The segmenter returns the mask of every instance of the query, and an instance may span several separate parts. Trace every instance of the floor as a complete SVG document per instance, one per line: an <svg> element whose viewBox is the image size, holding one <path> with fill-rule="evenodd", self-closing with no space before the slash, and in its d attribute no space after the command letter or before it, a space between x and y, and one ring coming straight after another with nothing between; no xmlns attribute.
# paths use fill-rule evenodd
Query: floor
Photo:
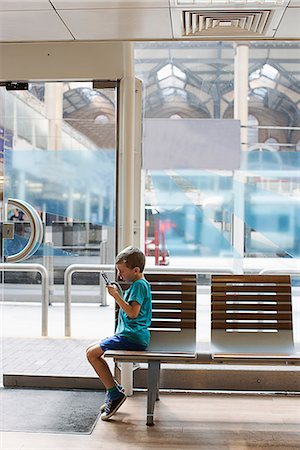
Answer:
<svg viewBox="0 0 300 450"><path fill-rule="evenodd" d="M300 396L286 396L236 395L197 393L163 393L156 407L154 427L146 427L146 393L135 393L133 397L128 398L120 410L108 424L99 420L91 435L30 434L18 432L2 433L0 440L0 450L90 450L103 449L112 450L160 448L165 449L220 449L261 449L300 450ZM109 303L107 307L95 305L72 304L72 338L64 338L64 309L62 304L53 304L49 309L49 338L40 338L41 322L41 311L40 304L9 304L2 302L1 307L1 326L4 343L1 347L5 371L25 373L29 370L37 374L46 374L61 373L73 375L75 371L79 375L92 375L92 371L85 359L85 348L87 344L108 335L113 329L113 304ZM200 294L201 301L198 306L199 324L197 335L198 339L205 340L209 337L209 297ZM295 339L298 345L300 341L300 311L299 292L294 300Z"/></svg>
<svg viewBox="0 0 300 450"><path fill-rule="evenodd" d="M257 449L300 450L300 397L276 396L241 395L207 394L162 394L156 408L155 426L149 428L145 424L145 417L146 395L142 393L135 393L133 397L128 398L111 421L107 422L99 421L91 435L58 435L15 433L2 433L1 450L62 450L73 449L90 450L103 449L107 450L152 449L203 449L230 450Z"/></svg>

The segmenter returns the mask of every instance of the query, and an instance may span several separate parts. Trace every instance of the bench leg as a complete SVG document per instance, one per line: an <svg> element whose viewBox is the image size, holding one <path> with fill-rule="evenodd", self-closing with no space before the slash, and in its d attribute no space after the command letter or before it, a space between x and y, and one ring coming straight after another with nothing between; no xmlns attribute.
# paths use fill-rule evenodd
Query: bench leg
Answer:
<svg viewBox="0 0 300 450"><path fill-rule="evenodd" d="M121 363L121 383L124 388L126 396L132 396L133 394L133 363L129 362L125 362Z"/></svg>
<svg viewBox="0 0 300 450"><path fill-rule="evenodd" d="M148 361L148 381L147 404L147 421L146 425L150 426L154 425L153 419L154 413L155 402L157 398L160 367L160 361Z"/></svg>
<svg viewBox="0 0 300 450"><path fill-rule="evenodd" d="M160 400L159 395L160 379L160 361L159 363L159 367L157 380L156 393L156 401L159 401Z"/></svg>

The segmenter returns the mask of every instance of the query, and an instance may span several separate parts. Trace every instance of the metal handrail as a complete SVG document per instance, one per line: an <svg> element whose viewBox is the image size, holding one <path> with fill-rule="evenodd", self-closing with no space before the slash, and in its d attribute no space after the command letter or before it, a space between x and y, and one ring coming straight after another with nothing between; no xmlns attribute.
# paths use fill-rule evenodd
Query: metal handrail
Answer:
<svg viewBox="0 0 300 450"><path fill-rule="evenodd" d="M275 269L264 269L259 272L259 275L263 275L270 274L268 275L275 274L279 274L296 275L300 275L300 270L294 269L290 269L284 268L286 269L273 268Z"/></svg>
<svg viewBox="0 0 300 450"><path fill-rule="evenodd" d="M64 285L65 307L65 336L70 338L71 334L71 297L72 275L76 272L82 272L86 273L106 271L104 272L112 272L116 269L114 265L102 264L72 264L66 268L64 275Z"/></svg>
<svg viewBox="0 0 300 450"><path fill-rule="evenodd" d="M42 281L42 336L44 337L48 336L48 316L49 294L49 275L47 269L43 265L39 264L27 263L29 264L23 263L0 263L0 271L11 271L36 272L40 273Z"/></svg>
<svg viewBox="0 0 300 450"><path fill-rule="evenodd" d="M72 275L76 272L99 272L103 271L110 272L115 272L115 266L106 264L74 264L67 267L64 274L64 283L65 305L65 337L71 337L71 297ZM151 273L155 272L164 273L187 273L199 274L203 273L212 274L218 273L225 274L233 274L235 273L233 269L226 267L221 267L217 268L213 267L197 268L192 269L184 267L177 267L155 266L151 267L147 266L144 273Z"/></svg>

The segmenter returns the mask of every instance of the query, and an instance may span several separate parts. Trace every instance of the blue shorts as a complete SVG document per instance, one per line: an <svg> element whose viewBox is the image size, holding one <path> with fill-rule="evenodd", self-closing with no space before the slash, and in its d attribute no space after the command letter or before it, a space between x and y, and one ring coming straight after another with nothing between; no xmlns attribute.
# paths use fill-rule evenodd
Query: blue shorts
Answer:
<svg viewBox="0 0 300 450"><path fill-rule="evenodd" d="M126 338L122 336L118 335L113 335L113 336L105 338L105 339L101 341L99 345L103 351L110 350L125 350L142 351L146 350L147 347L143 345L134 343L130 341Z"/></svg>

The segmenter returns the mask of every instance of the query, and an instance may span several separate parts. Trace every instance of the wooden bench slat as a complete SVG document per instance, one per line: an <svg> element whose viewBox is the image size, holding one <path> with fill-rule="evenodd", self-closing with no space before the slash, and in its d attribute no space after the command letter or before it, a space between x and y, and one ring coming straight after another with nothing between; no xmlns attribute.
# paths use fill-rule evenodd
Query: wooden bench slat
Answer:
<svg viewBox="0 0 300 450"><path fill-rule="evenodd" d="M239 323L235 322L231 323L227 323L223 321L213 321L212 324L212 329L242 329L240 330L247 329L263 329L270 330L268 329L279 330L291 330L292 328L292 322L290 321L275 323Z"/></svg>
<svg viewBox="0 0 300 450"><path fill-rule="evenodd" d="M154 292L160 291L161 292L165 291L176 292L196 292L196 290L195 286L191 284L171 285L163 285L161 284L157 285L151 284L151 291Z"/></svg>
<svg viewBox="0 0 300 450"><path fill-rule="evenodd" d="M264 292L270 292L268 293L275 292L273 293L280 292L278 293L286 292L290 292L290 286L285 284L281 285L274 286L258 285L260 286L255 285L251 285L247 286L243 285L237 285L233 286L223 285L218 284L212 286L211 291L212 293L225 292L229 293L236 292L253 292L257 293Z"/></svg>
<svg viewBox="0 0 300 450"><path fill-rule="evenodd" d="M290 275L255 275L249 274L251 275L212 275L211 279L212 283L232 283L245 282L257 284L262 282L263 283L290 284Z"/></svg>
<svg viewBox="0 0 300 450"><path fill-rule="evenodd" d="M155 320L151 322L150 330L156 328L173 328L173 329L177 328L181 329L188 328L195 328L196 320L188 319L184 319L176 322L174 321L164 321L166 320L157 321Z"/></svg>
<svg viewBox="0 0 300 450"><path fill-rule="evenodd" d="M152 306L153 308L160 309L173 309L192 310L196 310L196 302L194 301L179 301L181 302L168 301L170 299L167 299L167 301L157 301L158 300L153 301Z"/></svg>
<svg viewBox="0 0 300 450"><path fill-rule="evenodd" d="M276 320L280 321L283 320L287 320L291 321L292 320L292 316L291 312L289 312L273 313L273 314L261 312L253 313L227 313L223 312L219 313L213 312L212 315L212 319L213 321L217 320L243 320L247 319L254 320Z"/></svg>
<svg viewBox="0 0 300 450"><path fill-rule="evenodd" d="M240 304L234 303L229 304L226 302L221 302L217 301L219 302L214 302L212 305L212 311L235 310L257 310L262 309L266 311L272 311L276 310L281 311L290 311L291 309L291 304L287 302L283 303L278 303L274 305L270 304L261 304L249 303L245 304L245 303Z"/></svg>
<svg viewBox="0 0 300 450"><path fill-rule="evenodd" d="M178 301L176 300L185 301L190 300L195 302L195 292L181 292L171 293L166 291L164 292L152 292L152 299L153 301L160 300L171 300Z"/></svg>
<svg viewBox="0 0 300 450"><path fill-rule="evenodd" d="M168 283L176 281L177 282L185 282L196 283L197 278L195 274L180 274L162 273L164 274L154 273L150 274L146 273L144 276L151 284L154 283L160 282L164 283Z"/></svg>
<svg viewBox="0 0 300 450"><path fill-rule="evenodd" d="M264 292L265 293L259 292L245 293L241 294L240 292L236 293L228 292L215 292L211 294L212 302L219 301L223 301L223 300L227 301L231 300L236 301L249 301L253 300L258 301L267 300L271 300L275 301L279 299L282 300L286 299L288 303L291 299L291 292L272 292L274 293Z"/></svg>
<svg viewBox="0 0 300 450"><path fill-rule="evenodd" d="M195 320L196 318L196 312L191 310L192 311L185 311L181 310L175 311L165 311L167 312L152 310L152 318L158 318L177 319L191 319Z"/></svg>

